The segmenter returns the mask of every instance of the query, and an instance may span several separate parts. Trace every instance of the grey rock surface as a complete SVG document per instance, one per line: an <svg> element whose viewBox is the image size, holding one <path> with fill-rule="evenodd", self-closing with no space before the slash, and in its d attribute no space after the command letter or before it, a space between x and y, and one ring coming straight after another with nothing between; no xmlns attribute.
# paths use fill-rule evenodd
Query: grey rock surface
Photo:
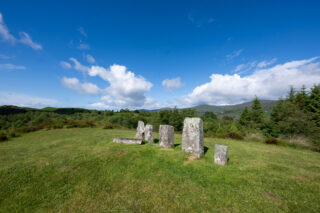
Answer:
<svg viewBox="0 0 320 213"><path fill-rule="evenodd" d="M160 125L159 128L159 140L160 146L165 148L169 148L174 146L174 127L169 125Z"/></svg>
<svg viewBox="0 0 320 213"><path fill-rule="evenodd" d="M226 165L228 160L228 146L216 144L215 146L214 163L221 165Z"/></svg>
<svg viewBox="0 0 320 213"><path fill-rule="evenodd" d="M149 124L148 123L145 127L144 132L144 140L148 141L149 142L153 142L154 138L153 137L153 126Z"/></svg>
<svg viewBox="0 0 320 213"><path fill-rule="evenodd" d="M138 124L136 132L136 136L134 136L138 139L142 139L143 141L144 137L144 128L145 130L144 122L142 121L138 121Z"/></svg>
<svg viewBox="0 0 320 213"><path fill-rule="evenodd" d="M138 139L124 138L114 138L113 141L114 143L118 143L131 144L142 144L142 139Z"/></svg>
<svg viewBox="0 0 320 213"><path fill-rule="evenodd" d="M199 118L190 118L186 117L184 121L183 131L182 140L182 151L184 152L191 153L197 157L200 158L204 153L203 129L203 121Z"/></svg>

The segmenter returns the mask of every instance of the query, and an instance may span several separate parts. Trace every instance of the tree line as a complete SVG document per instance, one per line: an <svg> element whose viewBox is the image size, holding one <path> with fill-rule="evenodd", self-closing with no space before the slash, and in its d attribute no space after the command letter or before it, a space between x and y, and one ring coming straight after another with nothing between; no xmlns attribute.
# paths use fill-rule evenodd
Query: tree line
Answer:
<svg viewBox="0 0 320 213"><path fill-rule="evenodd" d="M273 108L270 117L266 115L257 96L253 101L251 108L246 107L241 114L239 119L235 120L233 117L227 116L218 117L214 112L208 111L199 116L194 108L182 109L169 109L156 112L122 109L120 111L104 110L92 110L69 108L62 108L58 109L50 108L46 108L41 110L31 109L18 109L20 110L7 109L0 114L0 139L13 137L21 133L35 131L41 129L47 129L93 127L100 126L104 128L136 128L138 121L141 120L154 126L156 132L160 124L166 124L174 126L177 132L182 132L184 117L201 117L204 122L204 132L206 136L223 137L241 139L244 137L250 138L252 136L263 138L269 138L271 137L292 140L299 138L309 142L316 147L320 147L320 85L314 85L309 92L303 86L299 91L291 87L285 100L281 98Z"/></svg>

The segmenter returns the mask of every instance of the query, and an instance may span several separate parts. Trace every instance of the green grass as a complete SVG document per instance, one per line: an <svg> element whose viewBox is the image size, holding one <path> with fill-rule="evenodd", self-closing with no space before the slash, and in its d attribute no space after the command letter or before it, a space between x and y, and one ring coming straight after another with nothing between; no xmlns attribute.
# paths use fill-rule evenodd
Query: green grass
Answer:
<svg viewBox="0 0 320 213"><path fill-rule="evenodd" d="M114 137L133 137L136 132L129 130L106 130L94 128L64 129L33 132L0 144L0 212L139 212L320 212L320 154L312 151L264 144L257 142L205 138L205 146L209 148L202 160L190 160L188 154L181 152L181 145L176 145L174 149L168 150L161 149L157 144L133 145L115 144L111 142ZM227 166L220 166L213 163L215 143L229 145L229 161ZM175 144L181 144L181 135L175 135Z"/></svg>

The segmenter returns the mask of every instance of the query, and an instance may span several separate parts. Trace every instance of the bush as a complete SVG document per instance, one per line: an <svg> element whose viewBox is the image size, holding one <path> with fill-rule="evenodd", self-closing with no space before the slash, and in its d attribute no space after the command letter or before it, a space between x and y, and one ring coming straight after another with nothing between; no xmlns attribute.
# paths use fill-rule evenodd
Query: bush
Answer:
<svg viewBox="0 0 320 213"><path fill-rule="evenodd" d="M2 134L0 136L0 141L4 141L8 140L8 137L6 135Z"/></svg>
<svg viewBox="0 0 320 213"><path fill-rule="evenodd" d="M18 137L19 135L14 131L16 130L10 130L8 134L8 136L12 138L13 137Z"/></svg>
<svg viewBox="0 0 320 213"><path fill-rule="evenodd" d="M115 127L115 125L108 123L106 123L103 128L104 129L114 129Z"/></svg>
<svg viewBox="0 0 320 213"><path fill-rule="evenodd" d="M226 133L225 138L228 138L238 140L243 140L244 139L243 136L235 132L231 132L227 134Z"/></svg>
<svg viewBox="0 0 320 213"><path fill-rule="evenodd" d="M275 145L280 143L280 142L277 138L271 137L272 138L267 138L265 141L266 144L275 144Z"/></svg>

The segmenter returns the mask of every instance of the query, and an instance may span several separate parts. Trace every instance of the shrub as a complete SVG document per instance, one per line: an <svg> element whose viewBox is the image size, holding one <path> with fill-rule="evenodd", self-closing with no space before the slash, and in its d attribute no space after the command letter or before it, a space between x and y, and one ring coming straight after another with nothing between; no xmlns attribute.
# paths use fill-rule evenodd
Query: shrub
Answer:
<svg viewBox="0 0 320 213"><path fill-rule="evenodd" d="M227 134L226 133L225 138L228 138L238 140L243 140L244 139L243 136L235 132L231 132Z"/></svg>
<svg viewBox="0 0 320 213"><path fill-rule="evenodd" d="M110 123L106 123L103 128L104 129L114 129L115 127L116 126Z"/></svg>
<svg viewBox="0 0 320 213"><path fill-rule="evenodd" d="M280 143L280 142L277 138L271 137L272 138L267 138L265 141L266 144L275 144L275 145Z"/></svg>
<svg viewBox="0 0 320 213"><path fill-rule="evenodd" d="M9 140L8 139L8 137L6 135L2 134L0 136L0 142L3 141Z"/></svg>
<svg viewBox="0 0 320 213"><path fill-rule="evenodd" d="M19 136L16 132L15 130L10 130L8 134L8 136L12 138L13 137L18 137Z"/></svg>

